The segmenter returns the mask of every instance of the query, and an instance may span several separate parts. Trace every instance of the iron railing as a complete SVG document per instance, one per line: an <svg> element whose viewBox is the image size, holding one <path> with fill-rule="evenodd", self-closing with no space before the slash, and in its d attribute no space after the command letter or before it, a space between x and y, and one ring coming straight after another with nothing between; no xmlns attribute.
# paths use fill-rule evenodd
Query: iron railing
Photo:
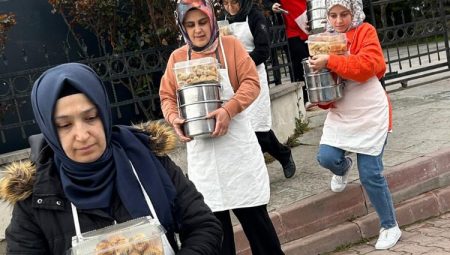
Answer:
<svg viewBox="0 0 450 255"><path fill-rule="evenodd" d="M449 16L447 15L444 0L433 0L413 1L391 0L365 1L365 9L368 16L367 20L373 24L377 29L379 38L383 49L387 67L386 78L386 85L390 85L400 83L404 86L407 86L407 81L442 72L448 71L450 67L450 55L448 37L448 25ZM408 4L408 8L404 8L396 10L389 7L399 3L403 3Z"/></svg>
<svg viewBox="0 0 450 255"><path fill-rule="evenodd" d="M107 56L79 61L92 67L99 75L107 88L112 107L113 117L115 123L129 124L147 120L161 118L159 95L159 82L174 46ZM42 72L51 66L44 67L0 75L0 154L10 151L28 147L26 139L29 135L39 132L35 123L30 101L30 96L32 85Z"/></svg>
<svg viewBox="0 0 450 255"><path fill-rule="evenodd" d="M284 24L282 16L276 14L268 17L269 31L271 38L270 46L271 52L269 59L265 62L268 79L268 83L278 85L282 83L282 81L289 77L289 80L293 80L292 62L290 59L288 43Z"/></svg>

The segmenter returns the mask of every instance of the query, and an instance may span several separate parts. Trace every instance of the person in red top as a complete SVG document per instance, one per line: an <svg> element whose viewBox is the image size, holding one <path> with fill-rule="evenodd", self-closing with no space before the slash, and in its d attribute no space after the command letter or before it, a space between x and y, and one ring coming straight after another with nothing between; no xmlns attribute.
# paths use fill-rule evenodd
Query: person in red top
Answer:
<svg viewBox="0 0 450 255"><path fill-rule="evenodd" d="M376 28L360 19L362 10L357 8L358 0L327 0L327 14L329 22L336 32L345 33L347 40L348 54L344 55L327 54L315 55L309 59L309 66L315 71L326 68L343 78L345 84L343 98L327 106L329 110L324 125L317 158L320 165L334 173L330 184L332 192L340 192L345 189L350 171L354 163L351 157L346 156L346 152L352 152L356 154L357 164L361 183L365 190L380 220L381 227L379 237L375 245L375 249L388 249L394 246L400 238L402 233L398 226L395 211L387 182L383 174L383 153L392 124L391 107L388 96L381 85L379 79L383 77L386 67L382 49L378 38Z"/></svg>
<svg viewBox="0 0 450 255"><path fill-rule="evenodd" d="M299 16L306 11L307 6L306 4L306 0L279 0L278 2L271 0L264 0L263 3L265 7L276 13L281 13L280 7L288 12L287 13L283 13L289 49L293 70L293 81L304 81L304 76L303 67L301 61L309 56L308 48L305 42L308 38L307 34L301 30L295 20ZM309 106L307 93L305 85L303 87L303 95L305 106Z"/></svg>

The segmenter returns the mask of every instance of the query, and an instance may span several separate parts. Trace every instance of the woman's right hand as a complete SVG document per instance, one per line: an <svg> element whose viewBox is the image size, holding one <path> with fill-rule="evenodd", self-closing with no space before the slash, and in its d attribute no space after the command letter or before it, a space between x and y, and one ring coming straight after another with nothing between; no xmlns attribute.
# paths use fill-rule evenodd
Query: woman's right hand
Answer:
<svg viewBox="0 0 450 255"><path fill-rule="evenodd" d="M172 125L176 133L179 137L182 142L188 142L192 140L190 137L185 136L183 131L182 126L184 124L185 120L186 119L184 119L177 117L172 121Z"/></svg>
<svg viewBox="0 0 450 255"><path fill-rule="evenodd" d="M280 3L274 3L272 6L272 11L276 13L280 13L281 12L280 7L281 6Z"/></svg>

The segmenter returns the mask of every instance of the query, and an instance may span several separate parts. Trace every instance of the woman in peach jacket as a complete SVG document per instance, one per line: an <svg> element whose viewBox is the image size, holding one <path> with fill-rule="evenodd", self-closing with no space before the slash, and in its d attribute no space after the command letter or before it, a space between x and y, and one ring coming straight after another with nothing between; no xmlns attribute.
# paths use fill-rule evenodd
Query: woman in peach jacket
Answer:
<svg viewBox="0 0 450 255"><path fill-rule="evenodd" d="M210 207L222 224L224 232L224 237L221 254L236 255L233 232L229 209L237 216L249 241L253 254L272 255L283 254L278 238L267 211L266 205L269 201L270 194L269 179L263 156L256 137L244 110L256 99L260 91L258 75L255 64L239 41L231 36L219 37L218 28L212 5L208 0L180 0L177 5L176 15L178 24L185 40L186 44L173 52L168 61L165 73L161 80L160 93L162 109L165 118L174 128L181 140L187 142L188 173L189 177L204 196L206 204ZM217 59L220 64L221 86L221 96L224 101L222 107L210 113L207 117L216 119L215 129L210 138L191 139L184 135L181 128L185 120L180 118L177 106L176 92L179 87L173 69L175 63L198 58L212 57Z"/></svg>
<svg viewBox="0 0 450 255"><path fill-rule="evenodd" d="M330 108L325 121L317 158L321 166L328 169L334 173L331 182L331 189L335 192L341 192L346 187L348 176L353 164L352 158L344 155L346 151L356 153L358 168L361 182L367 193L372 204L380 219L381 228L379 238L375 246L376 249L387 249L393 247L401 237L401 231L398 226L391 196L386 180L382 173L383 169L382 157L388 134L391 129L391 109L388 97L379 81L383 76L386 70L383 54L375 28L362 20L361 8L356 8L358 0L327 0L327 13L329 23L336 32L346 33L349 55L321 55L313 56L309 61L310 67L314 70L326 68L337 74L344 79L345 86L343 98L329 105L318 105L324 108Z"/></svg>

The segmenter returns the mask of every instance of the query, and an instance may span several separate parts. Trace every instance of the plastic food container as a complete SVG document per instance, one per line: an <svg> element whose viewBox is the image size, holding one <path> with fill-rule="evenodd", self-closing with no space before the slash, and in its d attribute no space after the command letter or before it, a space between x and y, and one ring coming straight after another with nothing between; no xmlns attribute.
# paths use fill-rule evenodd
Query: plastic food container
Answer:
<svg viewBox="0 0 450 255"><path fill-rule="evenodd" d="M219 31L220 35L232 35L232 30L230 26L228 20L219 20L218 23Z"/></svg>
<svg viewBox="0 0 450 255"><path fill-rule="evenodd" d="M179 87L190 85L206 83L219 83L220 79L219 70L219 65L216 58L211 57L203 58L185 61L175 63L174 68L173 68Z"/></svg>
<svg viewBox="0 0 450 255"><path fill-rule="evenodd" d="M69 254L76 255L109 255L115 254L126 255L141 254L164 255L164 250L161 237L164 233L164 229L151 218L143 217L123 223L85 233L82 236L82 240L77 239Z"/></svg>
<svg viewBox="0 0 450 255"><path fill-rule="evenodd" d="M309 52L311 56L322 54L328 54L343 55L347 53L347 41L345 33L321 33L314 35L310 35L307 40Z"/></svg>

